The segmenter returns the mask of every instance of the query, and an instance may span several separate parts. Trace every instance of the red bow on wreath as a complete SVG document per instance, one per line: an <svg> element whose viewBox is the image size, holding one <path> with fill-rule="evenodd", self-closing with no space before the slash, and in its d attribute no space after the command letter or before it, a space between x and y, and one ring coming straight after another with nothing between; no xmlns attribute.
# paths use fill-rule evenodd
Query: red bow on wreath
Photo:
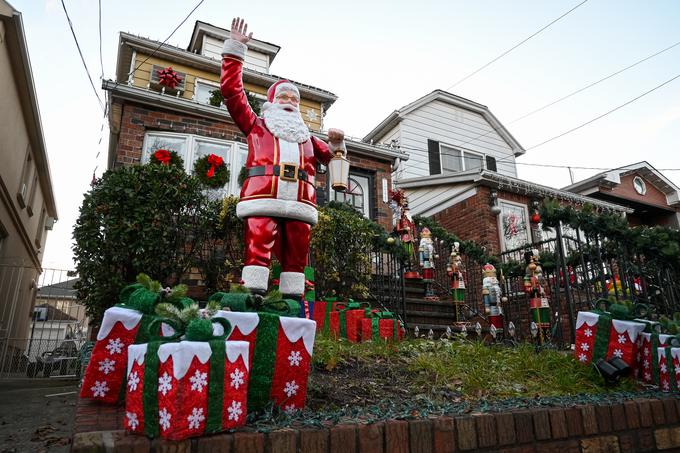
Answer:
<svg viewBox="0 0 680 453"><path fill-rule="evenodd" d="M162 164L165 165L169 165L171 159L171 155L169 151L164 149L159 149L154 153L154 157Z"/></svg>
<svg viewBox="0 0 680 453"><path fill-rule="evenodd" d="M182 79L177 72L172 69L172 66L164 69L157 71L159 78L159 84L166 86L171 89L175 89L177 85L181 83Z"/></svg>
<svg viewBox="0 0 680 453"><path fill-rule="evenodd" d="M210 178L214 177L214 175L216 167L220 167L224 165L223 159L221 157L214 154L210 154L208 157L207 161L210 166L210 167L206 174L207 177Z"/></svg>

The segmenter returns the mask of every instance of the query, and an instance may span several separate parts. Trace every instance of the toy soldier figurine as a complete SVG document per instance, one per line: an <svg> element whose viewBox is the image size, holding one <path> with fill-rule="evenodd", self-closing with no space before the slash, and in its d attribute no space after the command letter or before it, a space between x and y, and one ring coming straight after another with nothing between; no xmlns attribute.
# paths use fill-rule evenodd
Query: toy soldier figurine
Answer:
<svg viewBox="0 0 680 453"><path fill-rule="evenodd" d="M432 288L432 283L434 280L434 268L435 270L434 260L436 257L434 253L434 248L430 230L426 227L421 230L421 238L419 246L419 253L420 265L422 269L422 276L423 280L426 284L426 291L425 300L439 300Z"/></svg>
<svg viewBox="0 0 680 453"><path fill-rule="evenodd" d="M408 279L420 278L420 275L411 269L416 258L415 242L417 235L417 230L409 211L408 201L401 189L391 192L391 199L390 206L394 213L400 216L395 230L399 237L406 254L405 268L404 277Z"/></svg>
<svg viewBox="0 0 680 453"><path fill-rule="evenodd" d="M304 269L307 263L311 226L317 223L315 176L317 161L327 165L336 152L345 153L344 133L336 128L328 131L328 144L311 135L300 114L300 95L297 87L289 81L279 80L269 88L266 101L262 107L262 117L256 116L249 104L243 87L242 68L250 38L244 20L236 18L232 22L230 36L225 42L222 55L221 91L230 116L248 139L247 178L243 184L237 209L237 216L244 220L245 265L242 272L243 285L255 293L263 293L268 289L269 267L274 251L281 263L280 289L285 297L299 300L305 289Z"/></svg>
<svg viewBox="0 0 680 453"><path fill-rule="evenodd" d="M482 288L483 300L486 314L489 316L489 322L490 326L494 326L499 334L502 334L504 325L503 318L503 314L501 306L502 298L502 291L497 276L495 267L491 264L487 263L482 267L483 275Z"/></svg>
<svg viewBox="0 0 680 453"><path fill-rule="evenodd" d="M450 279L450 293L455 306L456 318L456 322L461 322L463 318L462 306L465 298L465 284L462 269L462 260L459 253L459 242L454 242L447 266L447 273Z"/></svg>
<svg viewBox="0 0 680 453"><path fill-rule="evenodd" d="M534 251L525 253L525 259L527 262L526 273L524 279L524 288L529 298L531 318L538 328L537 339L540 344L549 339L550 325L550 312L549 299L546 290L547 285L540 265L538 261L538 250L532 250Z"/></svg>

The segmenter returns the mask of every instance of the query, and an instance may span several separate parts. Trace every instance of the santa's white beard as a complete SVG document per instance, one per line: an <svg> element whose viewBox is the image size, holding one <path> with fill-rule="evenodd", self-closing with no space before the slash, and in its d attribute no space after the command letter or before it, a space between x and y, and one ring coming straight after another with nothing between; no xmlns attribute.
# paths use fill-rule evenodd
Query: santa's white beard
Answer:
<svg viewBox="0 0 680 453"><path fill-rule="evenodd" d="M310 137L309 129L302 119L299 110L288 104L265 103L262 113L266 126L272 133L276 137L285 141L301 143L307 141ZM293 111L288 111L284 108L293 108Z"/></svg>

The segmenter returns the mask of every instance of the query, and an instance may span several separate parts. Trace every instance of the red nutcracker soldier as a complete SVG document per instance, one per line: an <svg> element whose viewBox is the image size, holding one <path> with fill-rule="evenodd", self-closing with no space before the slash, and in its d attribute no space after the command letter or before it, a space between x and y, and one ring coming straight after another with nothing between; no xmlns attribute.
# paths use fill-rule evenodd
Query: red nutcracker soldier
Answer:
<svg viewBox="0 0 680 453"><path fill-rule="evenodd" d="M542 269L538 261L539 254L538 250L532 250L534 251L525 253L525 260L528 262L524 279L524 287L525 291L528 295L530 303L530 310L532 322L536 324L537 328L537 340L541 344L549 340L550 330L550 309L547 289L547 283L544 277Z"/></svg>
<svg viewBox="0 0 680 453"><path fill-rule="evenodd" d="M447 266L447 274L450 280L450 293L455 306L456 318L456 322L463 322L463 311L462 311L465 298L465 285L463 271L463 265L459 250L460 245L459 242L454 242Z"/></svg>
<svg viewBox="0 0 680 453"><path fill-rule="evenodd" d="M271 86L267 95L268 100L262 107L262 117L258 117L250 107L243 88L242 67L251 33L247 35L247 25L243 19L236 18L232 22L230 38L224 43L221 80L221 91L230 116L248 139L247 178L243 184L237 209L237 216L244 220L245 264L242 274L242 283L254 293L262 294L267 291L272 252L277 256L282 265L279 287L285 297L299 300L305 289L304 269L307 263L311 226L317 223L315 175L317 161L327 165L337 150L345 155L344 133L336 128L328 131L329 144L311 135L299 112L300 95L296 85L282 79Z"/></svg>
<svg viewBox="0 0 680 453"><path fill-rule="evenodd" d="M415 246L417 235L417 228L411 216L408 205L408 201L401 189L391 192L391 206L394 212L399 215L399 220L397 224L396 231L399 235L403 247L406 252L406 257L404 277L408 279L415 279L420 278L420 274L412 269L413 263L417 258Z"/></svg>

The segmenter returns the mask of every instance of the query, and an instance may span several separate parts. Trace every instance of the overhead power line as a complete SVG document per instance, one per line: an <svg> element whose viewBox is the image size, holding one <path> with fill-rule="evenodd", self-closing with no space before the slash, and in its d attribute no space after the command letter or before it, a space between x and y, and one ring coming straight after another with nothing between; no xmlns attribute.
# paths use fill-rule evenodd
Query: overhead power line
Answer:
<svg viewBox="0 0 680 453"><path fill-rule="evenodd" d="M102 13L101 4L101 0L98 0L98 22L99 44L99 52L101 72L101 80L105 79L104 78L103 56L102 47L102 23L101 16L102 18L101 11Z"/></svg>
<svg viewBox="0 0 680 453"><path fill-rule="evenodd" d="M86 63L81 49L75 33L73 25L64 2L64 0L60 0L64 11L73 37L79 54L82 62L95 95L96 96L101 108L105 111L105 106L99 94L96 89L88 67Z"/></svg>
<svg viewBox="0 0 680 453"><path fill-rule="evenodd" d="M584 0L578 4L568 11L552 21L531 35L485 64L466 76L456 82L452 85L447 88L446 91L450 90L466 80L470 78L492 64L540 33L572 12L587 2L589 0Z"/></svg>

